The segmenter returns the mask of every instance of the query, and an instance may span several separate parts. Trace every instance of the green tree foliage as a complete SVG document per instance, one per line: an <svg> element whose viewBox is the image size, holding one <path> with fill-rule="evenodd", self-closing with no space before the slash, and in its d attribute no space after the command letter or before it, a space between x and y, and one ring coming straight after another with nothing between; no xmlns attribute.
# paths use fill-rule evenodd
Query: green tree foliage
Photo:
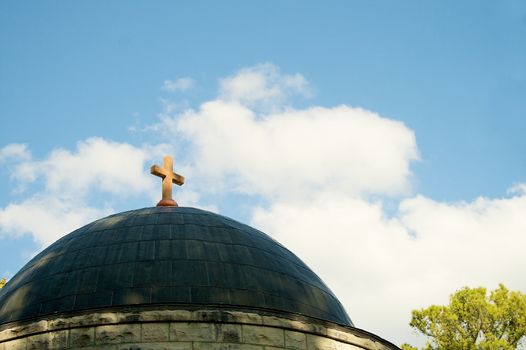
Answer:
<svg viewBox="0 0 526 350"><path fill-rule="evenodd" d="M433 305L427 308L413 311L410 326L430 338L424 350L508 350L517 349L520 343L526 341L526 295L516 291L510 291L501 283L497 289L488 294L485 288L463 288L450 296L450 302L448 306L437 306ZM413 350L417 349L405 343L402 347L403 350Z"/></svg>
<svg viewBox="0 0 526 350"><path fill-rule="evenodd" d="M7 281L6 280L5 278L0 278L0 289L5 285Z"/></svg>

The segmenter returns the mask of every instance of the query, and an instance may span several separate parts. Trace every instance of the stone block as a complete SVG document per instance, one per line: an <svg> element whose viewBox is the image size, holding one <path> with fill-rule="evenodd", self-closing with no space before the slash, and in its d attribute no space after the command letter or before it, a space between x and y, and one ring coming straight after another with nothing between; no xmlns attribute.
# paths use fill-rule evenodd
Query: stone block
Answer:
<svg viewBox="0 0 526 350"><path fill-rule="evenodd" d="M327 336L333 338L349 343L354 344L363 345L365 340L367 340L362 337L357 336L350 331L344 331L336 329L328 328L327 331ZM373 346L373 345L372 341L368 346Z"/></svg>
<svg viewBox="0 0 526 350"><path fill-rule="evenodd" d="M319 336L308 334L306 335L307 341L307 346L309 350L341 350L339 346L339 342L335 341L335 340Z"/></svg>
<svg viewBox="0 0 526 350"><path fill-rule="evenodd" d="M307 334L307 348L310 350L352 350L375 349L365 346L356 346L352 344L345 343L332 339L315 335Z"/></svg>
<svg viewBox="0 0 526 350"><path fill-rule="evenodd" d="M194 313L188 310L173 310L172 313L173 313L172 320L191 320Z"/></svg>
<svg viewBox="0 0 526 350"><path fill-rule="evenodd" d="M216 333L215 329L215 325L210 323L196 323L179 322L175 323L170 323L170 340L183 341L214 341L217 339L215 337Z"/></svg>
<svg viewBox="0 0 526 350"><path fill-rule="evenodd" d="M197 310L192 313L192 319L204 322L218 322L233 321L230 319L228 319L230 315L220 310Z"/></svg>
<svg viewBox="0 0 526 350"><path fill-rule="evenodd" d="M98 323L106 324L109 323L115 323L121 321L121 319L126 317L122 313L102 312L103 313L94 314L93 317L93 322Z"/></svg>
<svg viewBox="0 0 526 350"><path fill-rule="evenodd" d="M48 330L48 321L44 320L34 322L24 325L15 327L6 331L0 332L0 341L8 338L19 337L36 333L45 332Z"/></svg>
<svg viewBox="0 0 526 350"><path fill-rule="evenodd" d="M339 343L339 349L342 350L363 350L364 348L364 347L358 346L356 346L352 344L343 343ZM375 350L375 348L371 348L365 347L365 350L366 349Z"/></svg>
<svg viewBox="0 0 526 350"><path fill-rule="evenodd" d="M274 316L262 316L262 322L264 325L277 327L286 328L290 327L290 320L285 319Z"/></svg>
<svg viewBox="0 0 526 350"><path fill-rule="evenodd" d="M374 344L374 347L371 347L371 349L378 350L390 350L394 349L393 347L389 347L380 343L376 341L371 341L373 340L369 341Z"/></svg>
<svg viewBox="0 0 526 350"><path fill-rule="evenodd" d="M22 338L18 339L12 340L4 343L5 349L12 350L26 350L27 340L27 338Z"/></svg>
<svg viewBox="0 0 526 350"><path fill-rule="evenodd" d="M106 344L104 345L99 345L84 347L76 349L74 350L118 350L117 347L117 345Z"/></svg>
<svg viewBox="0 0 526 350"><path fill-rule="evenodd" d="M381 345L373 341L373 340L362 337L364 336L359 336L354 334L350 331L345 332L345 331L335 329L327 328L327 336L340 340L345 343L354 345L360 348L371 349L382 349L377 345Z"/></svg>
<svg viewBox="0 0 526 350"><path fill-rule="evenodd" d="M235 343L241 342L241 326L237 324L216 324L216 338L218 342Z"/></svg>
<svg viewBox="0 0 526 350"><path fill-rule="evenodd" d="M242 342L245 343L261 345L278 346L284 346L284 329L259 326L247 325L242 325Z"/></svg>
<svg viewBox="0 0 526 350"><path fill-rule="evenodd" d="M48 326L50 331L53 330L63 329L68 327L75 326L82 326L85 321L86 318L81 316L76 316L78 317L67 318L63 318L61 317L48 321Z"/></svg>
<svg viewBox="0 0 526 350"><path fill-rule="evenodd" d="M147 311L142 311L140 314L140 320L148 322L149 321L187 321L191 320L192 313L187 310L151 310Z"/></svg>
<svg viewBox="0 0 526 350"><path fill-rule="evenodd" d="M67 348L67 339L68 334L67 330L59 331L44 333L28 337L26 350L38 350L59 349L63 349Z"/></svg>
<svg viewBox="0 0 526 350"><path fill-rule="evenodd" d="M263 346L246 344L232 343L215 343L197 342L193 342L193 350L263 350L264 348Z"/></svg>
<svg viewBox="0 0 526 350"><path fill-rule="evenodd" d="M96 344L110 344L125 343L140 342L141 332L141 324L120 324L118 325L108 325L96 327L95 334L95 338Z"/></svg>
<svg viewBox="0 0 526 350"><path fill-rule="evenodd" d="M285 346L287 349L302 350L307 350L306 336L304 333L286 330L285 333Z"/></svg>
<svg viewBox="0 0 526 350"><path fill-rule="evenodd" d="M236 322L242 323L259 324L263 324L262 317L263 316L253 313L241 312L235 311L229 312L229 314L234 318Z"/></svg>
<svg viewBox="0 0 526 350"><path fill-rule="evenodd" d="M98 313L88 314L84 315L65 318L58 318L48 321L48 330L54 330L74 327L78 327L113 323L117 323L119 320L119 313L114 313L105 312L103 313Z"/></svg>
<svg viewBox="0 0 526 350"><path fill-rule="evenodd" d="M317 324L309 323L301 321L294 320L290 320L289 327L299 331L301 331L323 335L327 335L327 328L321 325Z"/></svg>
<svg viewBox="0 0 526 350"><path fill-rule="evenodd" d="M72 348L76 348L86 346L93 345L95 340L95 327L86 327L84 328L74 328L70 330L69 337L69 346Z"/></svg>
<svg viewBox="0 0 526 350"><path fill-rule="evenodd" d="M155 342L153 343L147 343L127 344L123 344L118 346L118 350L192 350L192 342Z"/></svg>
<svg viewBox="0 0 526 350"><path fill-rule="evenodd" d="M68 326L68 321L71 322L71 319L68 320L63 318L57 318L52 320L51 319L48 323L50 332L52 330L60 329L64 328Z"/></svg>
<svg viewBox="0 0 526 350"><path fill-rule="evenodd" d="M142 326L142 342L160 342L169 340L169 323L143 323Z"/></svg>

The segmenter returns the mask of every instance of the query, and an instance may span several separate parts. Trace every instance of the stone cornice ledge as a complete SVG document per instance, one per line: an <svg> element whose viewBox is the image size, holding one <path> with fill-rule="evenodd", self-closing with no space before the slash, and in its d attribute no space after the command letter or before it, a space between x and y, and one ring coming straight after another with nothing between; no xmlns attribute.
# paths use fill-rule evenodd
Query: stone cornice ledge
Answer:
<svg viewBox="0 0 526 350"><path fill-rule="evenodd" d="M356 328L343 326L331 323L304 317L287 318L244 311L213 309L183 310L167 308L159 310L136 310L130 309L115 311L101 310L97 312L89 312L63 316L58 315L39 320L20 322L2 325L0 333L0 343L32 335L76 328L121 324L144 323L173 323L182 322L239 324L278 328L320 336L357 346L364 349L387 350L399 349L397 346L369 332Z"/></svg>

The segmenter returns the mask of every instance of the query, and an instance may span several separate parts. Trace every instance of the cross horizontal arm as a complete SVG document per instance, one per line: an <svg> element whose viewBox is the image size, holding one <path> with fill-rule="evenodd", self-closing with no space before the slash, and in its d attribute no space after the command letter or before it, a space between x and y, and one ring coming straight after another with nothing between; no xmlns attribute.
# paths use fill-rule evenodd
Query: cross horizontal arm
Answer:
<svg viewBox="0 0 526 350"><path fill-rule="evenodd" d="M152 165L150 169L150 173L152 174L163 178L167 175L168 175L167 171L163 168L160 167L156 165Z"/></svg>
<svg viewBox="0 0 526 350"><path fill-rule="evenodd" d="M185 178L179 174L173 173L173 175L172 182L180 186L184 184L185 180Z"/></svg>
<svg viewBox="0 0 526 350"><path fill-rule="evenodd" d="M151 174L158 176L164 179L167 175L171 178L171 182L172 182L180 186L184 184L185 180L185 178L184 177L180 175L163 168L156 165L152 165L150 169Z"/></svg>

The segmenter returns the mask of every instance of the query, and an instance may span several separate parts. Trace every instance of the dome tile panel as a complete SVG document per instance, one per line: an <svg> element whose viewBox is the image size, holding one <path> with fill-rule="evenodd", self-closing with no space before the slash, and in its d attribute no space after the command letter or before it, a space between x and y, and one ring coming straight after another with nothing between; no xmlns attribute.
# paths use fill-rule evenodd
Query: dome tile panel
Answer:
<svg viewBox="0 0 526 350"><path fill-rule="evenodd" d="M17 273L0 292L0 323L45 317L53 314L74 312L100 308L111 308L144 305L193 305L218 307L222 305L270 312L299 314L345 325L353 325L340 303L318 276L290 251L262 232L223 216L192 208L161 208L155 207L116 214L89 224L60 239L36 256Z"/></svg>

